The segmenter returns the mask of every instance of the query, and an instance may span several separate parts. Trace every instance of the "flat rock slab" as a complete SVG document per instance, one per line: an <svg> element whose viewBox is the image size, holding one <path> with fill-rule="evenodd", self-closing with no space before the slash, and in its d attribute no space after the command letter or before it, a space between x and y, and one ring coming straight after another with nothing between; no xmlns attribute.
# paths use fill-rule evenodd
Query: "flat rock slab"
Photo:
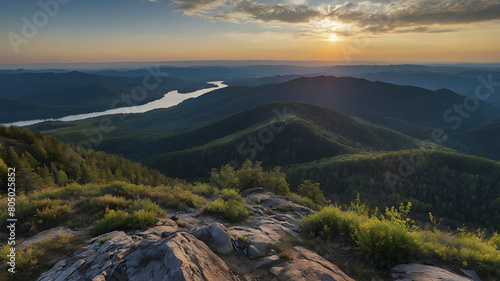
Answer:
<svg viewBox="0 0 500 281"><path fill-rule="evenodd" d="M26 240L20 244L19 244L18 248L22 248L30 246L39 242L43 240L52 239L58 237L59 235L63 235L72 236L79 235L82 233L74 231L73 231L67 228L60 226L55 228L54 228L43 231Z"/></svg>
<svg viewBox="0 0 500 281"><path fill-rule="evenodd" d="M402 264L396 266L392 268L392 276L394 280L401 281L471 281L472 279L457 274L442 268L434 266L418 264Z"/></svg>

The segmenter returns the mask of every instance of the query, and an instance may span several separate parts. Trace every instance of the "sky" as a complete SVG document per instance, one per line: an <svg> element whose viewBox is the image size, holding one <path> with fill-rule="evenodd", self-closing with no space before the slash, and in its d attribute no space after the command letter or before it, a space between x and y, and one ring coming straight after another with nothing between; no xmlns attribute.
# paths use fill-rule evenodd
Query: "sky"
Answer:
<svg viewBox="0 0 500 281"><path fill-rule="evenodd" d="M500 62L500 0L394 0L390 1L372 0L343 1L307 0L1 0L0 5L0 64L18 65L36 63L113 62L189 60L315 60L338 61L444 62Z"/></svg>

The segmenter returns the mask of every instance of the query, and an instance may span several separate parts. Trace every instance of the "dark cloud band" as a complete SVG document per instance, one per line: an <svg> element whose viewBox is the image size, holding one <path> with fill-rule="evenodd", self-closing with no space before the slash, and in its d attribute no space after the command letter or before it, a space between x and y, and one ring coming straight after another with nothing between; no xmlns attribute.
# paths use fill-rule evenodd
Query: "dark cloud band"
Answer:
<svg viewBox="0 0 500 281"><path fill-rule="evenodd" d="M327 3L316 5L283 3L263 3L252 0L172 0L185 14L205 17L209 19L242 22L257 22L307 25L314 21L327 20L350 26L359 32L372 33L402 33L415 32L424 33L451 32L459 30L455 28L444 28L442 26L459 25L496 20L500 20L500 0L405 0L383 3L379 1L345 2L341 4L331 5ZM345 30L337 31L346 36L353 33Z"/></svg>

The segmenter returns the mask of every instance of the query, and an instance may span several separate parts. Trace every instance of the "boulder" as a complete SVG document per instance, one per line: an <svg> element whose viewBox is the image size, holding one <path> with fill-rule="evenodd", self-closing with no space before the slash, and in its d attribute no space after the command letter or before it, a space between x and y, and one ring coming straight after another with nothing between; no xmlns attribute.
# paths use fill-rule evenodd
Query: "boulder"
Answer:
<svg viewBox="0 0 500 281"><path fill-rule="evenodd" d="M470 278L474 281L482 281L480 277L478 275L476 271L471 269L467 270L465 269L461 269L461 270L466 276Z"/></svg>
<svg viewBox="0 0 500 281"><path fill-rule="evenodd" d="M439 281L471 281L472 279L457 274L442 268L434 266L429 265L417 264L401 264L392 268L392 276L394 280L417 281Z"/></svg>
<svg viewBox="0 0 500 281"><path fill-rule="evenodd" d="M234 250L233 246L234 240L226 228L220 223L214 223L207 226L198 228L192 230L190 233L198 239L204 242L215 252L224 255L232 254Z"/></svg>
<svg viewBox="0 0 500 281"><path fill-rule="evenodd" d="M275 255L273 255L271 256L262 258L256 261L255 262L252 266L252 268L253 270L258 269L265 266L271 266L279 263L280 261L280 260L279 256Z"/></svg>
<svg viewBox="0 0 500 281"><path fill-rule="evenodd" d="M349 277L336 266L315 253L303 247L298 246L294 248L298 253L296 258L291 262L290 262L283 267L277 267L271 268L270 272L276 276L278 280L311 281L355 281Z"/></svg>
<svg viewBox="0 0 500 281"><path fill-rule="evenodd" d="M246 253L247 257L253 260L264 256L260 250L256 247L253 245L248 245L246 248Z"/></svg>
<svg viewBox="0 0 500 281"><path fill-rule="evenodd" d="M216 255L202 242L190 234L181 232L175 234L171 239L138 247L125 258L120 264L116 265L110 273L110 279L121 280L136 280L140 281L163 280L195 281L208 280L237 280L224 262Z"/></svg>

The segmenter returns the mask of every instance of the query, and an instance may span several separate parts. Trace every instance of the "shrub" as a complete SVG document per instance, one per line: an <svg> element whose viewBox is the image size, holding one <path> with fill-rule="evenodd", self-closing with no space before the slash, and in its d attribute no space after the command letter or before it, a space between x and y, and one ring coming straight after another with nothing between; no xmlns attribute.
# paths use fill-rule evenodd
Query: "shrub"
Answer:
<svg viewBox="0 0 500 281"><path fill-rule="evenodd" d="M192 192L195 194L201 195L205 197L209 198L217 194L218 193L218 189L215 187L211 185L204 183L195 183L193 187L192 188Z"/></svg>
<svg viewBox="0 0 500 281"><path fill-rule="evenodd" d="M353 234L363 218L353 212L344 212L337 206L330 205L318 212L302 219L300 223L303 230L314 236L320 236L326 239L328 236L336 236L342 233Z"/></svg>
<svg viewBox="0 0 500 281"><path fill-rule="evenodd" d="M99 188L98 192L100 195L109 194L116 196L121 196L126 198L135 200L146 197L148 193L152 190L152 187L148 186L141 185L137 185L124 182L115 182L108 185L105 185Z"/></svg>
<svg viewBox="0 0 500 281"><path fill-rule="evenodd" d="M165 216L168 214L156 204L148 200L140 200L135 203L133 207L130 208L129 213L122 210L116 210L106 209L106 211L103 219L99 220L91 232L94 236L115 230L125 230L129 228L143 228L154 225L158 216Z"/></svg>
<svg viewBox="0 0 500 281"><path fill-rule="evenodd" d="M406 227L398 223L387 220L384 218L380 219L375 216L370 217L366 214L359 214L352 211L342 211L340 207L330 205L317 213L309 216L301 220L300 224L303 230L314 236L319 236L325 239L329 237L335 237L344 232L358 250L364 254L367 259L374 261L375 265L382 268L392 265L394 263L403 261L418 250L418 244L414 234L408 232ZM362 209L364 213L364 208L357 208Z"/></svg>
<svg viewBox="0 0 500 281"><path fill-rule="evenodd" d="M231 165L227 164L227 165L221 167L220 171L219 172L216 168L212 170L210 180L210 184L220 189L227 188L231 188L238 189L239 187L239 179L236 175L235 171Z"/></svg>
<svg viewBox="0 0 500 281"><path fill-rule="evenodd" d="M240 244L242 248L244 247L249 243L250 239L251 238L241 235L240 236L239 234L238 239L240 242Z"/></svg>
<svg viewBox="0 0 500 281"><path fill-rule="evenodd" d="M40 209L36 209L36 213L32 221L25 222L27 223L25 224L30 226L30 232L35 233L42 230L47 229L51 227L59 220L61 215L65 214L70 212L70 208L66 205L55 205L53 206L47 206Z"/></svg>
<svg viewBox="0 0 500 281"><path fill-rule="evenodd" d="M205 203L205 200L201 197L188 190L183 189L178 186L172 188L168 187L164 187L158 188L148 193L148 197L149 197L160 205L168 208L185 209L191 207L199 207Z"/></svg>
<svg viewBox="0 0 500 281"><path fill-rule="evenodd" d="M16 273L13 274L4 270L0 270L0 280L35 280L41 273L46 271L53 267L56 261L63 259L81 247L81 244L76 241L74 236L70 235L59 235L55 237L42 240L30 246L21 248L16 248ZM7 260L7 255L10 251L10 245L2 245L0 248L0 259Z"/></svg>
<svg viewBox="0 0 500 281"><path fill-rule="evenodd" d="M494 234L490 241L483 238L481 234L469 233L462 232L457 235L435 229L417 232L419 241L424 253L449 262L458 262L461 267L474 267L481 271L485 272L489 275L489 279L500 278L500 250L491 242L496 238L498 234Z"/></svg>
<svg viewBox="0 0 500 281"><path fill-rule="evenodd" d="M236 199L237 200L241 198L239 195L237 190L233 189L226 188L228 189L224 189L221 191L222 199L225 201L232 200Z"/></svg>
<svg viewBox="0 0 500 281"><path fill-rule="evenodd" d="M185 228L189 226L189 223L185 222L187 221L181 220L177 220L176 223L178 227Z"/></svg>
<svg viewBox="0 0 500 281"><path fill-rule="evenodd" d="M298 186L298 188L297 193L302 196L310 199L314 203L322 207L325 203L325 198L323 193L321 189L320 188L320 184L318 183L313 183L309 180L305 180L303 183Z"/></svg>
<svg viewBox="0 0 500 281"><path fill-rule="evenodd" d="M310 198L304 197L301 196L295 193L292 193L290 196L292 202L308 207L312 209L317 210L319 209L319 206L313 202Z"/></svg>
<svg viewBox="0 0 500 281"><path fill-rule="evenodd" d="M155 221L156 223L157 214L151 211L147 211L143 209L139 210L135 211L129 216L129 220L135 229L136 228L143 228L154 225Z"/></svg>
<svg viewBox="0 0 500 281"><path fill-rule="evenodd" d="M393 264L405 261L409 256L418 251L418 246L414 234L407 231L405 227L388 221L382 221L374 217L360 225L356 230L354 237L356 248L362 252L368 260L371 260L377 267L384 268L392 266Z"/></svg>
<svg viewBox="0 0 500 281"><path fill-rule="evenodd" d="M220 216L225 219L231 222L237 222L245 219L249 216L249 212L246 207L246 205L241 199L237 200L238 199L233 199L226 201L221 198L219 198L209 203L206 209L207 212L213 214Z"/></svg>
<svg viewBox="0 0 500 281"><path fill-rule="evenodd" d="M111 209L115 210L119 209L123 209L127 207L131 204L131 201L124 198L124 197L119 196L115 196L108 194L92 198L89 201L90 206L93 212L98 214L103 213L107 209Z"/></svg>
<svg viewBox="0 0 500 281"><path fill-rule="evenodd" d="M111 236L105 236L107 237L100 238L99 241L100 244L103 244L108 241L113 239L113 237Z"/></svg>
<svg viewBox="0 0 500 281"><path fill-rule="evenodd" d="M17 267L16 274L24 274L21 272L29 270L18 270L24 268L31 268L37 265L39 259L41 255L40 251L32 247L28 247L24 248L16 248L15 266ZM9 261L7 255L10 254L10 247L12 246L6 245L2 245L0 248L0 258L7 262ZM6 271L2 270L2 275L11 274ZM4 265L5 267L5 262ZM9 279L4 279L7 280Z"/></svg>
<svg viewBox="0 0 500 281"><path fill-rule="evenodd" d="M144 199L142 200L136 201L134 205L130 208L130 212L132 212L142 210L149 212L150 212L156 215L156 217L165 217L167 216L167 212L163 210L160 206L148 199Z"/></svg>
<svg viewBox="0 0 500 281"><path fill-rule="evenodd" d="M290 252L284 251L283 251L278 254L280 255L278 255L281 260L290 260L291 258L290 254L288 253Z"/></svg>
<svg viewBox="0 0 500 281"><path fill-rule="evenodd" d="M489 243L494 246L496 246L500 251L500 234L497 232L495 232L491 238L490 237Z"/></svg>
<svg viewBox="0 0 500 281"><path fill-rule="evenodd" d="M115 230L122 229L126 229L130 221L129 215L127 212L120 210L111 210L107 209L103 219L99 220L93 229L92 228L91 234L98 235Z"/></svg>
<svg viewBox="0 0 500 281"><path fill-rule="evenodd" d="M54 206L48 206L41 209L37 209L35 217L39 220L41 220L47 222L53 221L57 219L60 216L65 213L69 213L70 212L70 208L66 205L58 205Z"/></svg>

